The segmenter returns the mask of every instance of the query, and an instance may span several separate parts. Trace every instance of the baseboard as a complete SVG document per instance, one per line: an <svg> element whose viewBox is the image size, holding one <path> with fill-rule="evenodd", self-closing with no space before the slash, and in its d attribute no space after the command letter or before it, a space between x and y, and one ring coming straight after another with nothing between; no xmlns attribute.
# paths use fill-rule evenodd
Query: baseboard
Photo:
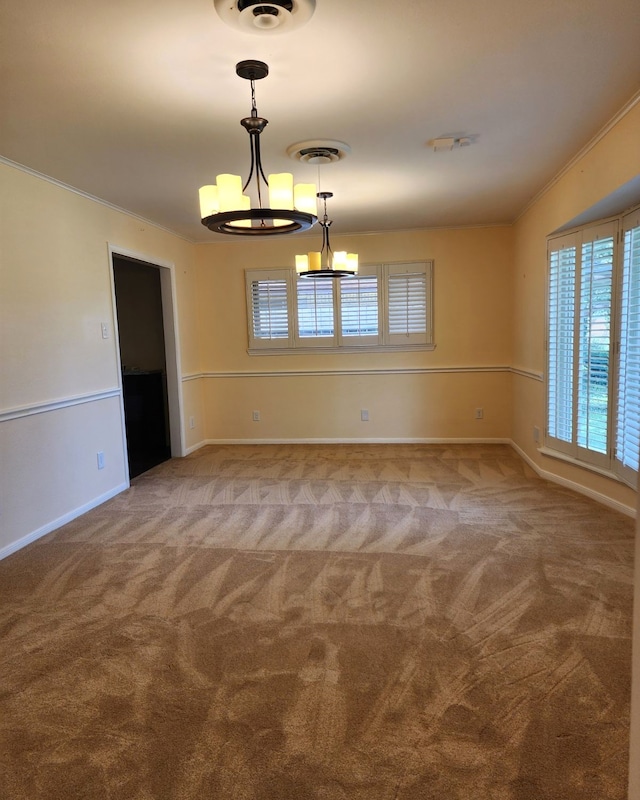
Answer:
<svg viewBox="0 0 640 800"><path fill-rule="evenodd" d="M188 455L207 445L247 444L251 445L268 444L509 444L539 477L562 486L590 498L631 518L636 518L636 509L614 500L603 494L583 486L578 483L556 475L541 468L511 439L501 438L408 438L350 439L319 438L309 439L208 439L188 448L184 454ZM123 483L115 488L34 531L26 536L0 549L0 560L5 558L105 502L128 488L128 483Z"/></svg>
<svg viewBox="0 0 640 800"><path fill-rule="evenodd" d="M386 438L297 438L291 439L285 438L263 439L208 439L188 451L192 452L204 446L211 445L229 445L296 444L504 444L511 445L511 440L506 438Z"/></svg>
<svg viewBox="0 0 640 800"><path fill-rule="evenodd" d="M562 486L590 498L631 518L636 518L636 509L614 500L608 496L585 487L578 483L558 476L541 468L512 440L508 438L434 438L346 438L264 439L208 439L189 449L191 453L207 445L244 444L252 445L269 444L506 444L511 446L518 454L536 473L539 477Z"/></svg>
<svg viewBox="0 0 640 800"><path fill-rule="evenodd" d="M186 456L200 449L205 446L210 442L207 441L202 441L185 449L184 456Z"/></svg>
<svg viewBox="0 0 640 800"><path fill-rule="evenodd" d="M636 509L614 500L607 496L594 490L585 487L578 483L562 477L541 468L514 442L510 441L511 446L518 454L536 473L540 477L544 479L557 484L588 497L606 506L622 513L632 518L636 518Z"/></svg>
<svg viewBox="0 0 640 800"><path fill-rule="evenodd" d="M123 483L115 488L49 523L36 530L24 537L0 549L0 560L5 558L80 516L105 502L130 487L127 483Z"/></svg>

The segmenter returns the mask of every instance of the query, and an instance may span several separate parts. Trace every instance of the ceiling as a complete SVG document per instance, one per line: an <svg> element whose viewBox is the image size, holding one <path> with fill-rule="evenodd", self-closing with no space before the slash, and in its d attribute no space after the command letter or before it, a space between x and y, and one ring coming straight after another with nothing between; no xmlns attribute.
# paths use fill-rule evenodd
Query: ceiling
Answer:
<svg viewBox="0 0 640 800"><path fill-rule="evenodd" d="M211 0L19 0L1 0L0 155L140 216L196 242L221 240L199 223L198 188L222 172L248 175L249 138L238 122L250 111L250 85L234 73L237 61L255 58L269 63L270 75L255 84L258 113L270 120L261 140L266 172L293 171L296 181L315 182L335 195L328 206L335 233L509 223L640 90L640 6L637 0L406 0L319 0L309 23L292 32L250 33L225 25ZM309 138L345 141L352 151L340 162L320 167L294 162L286 154L289 145ZM427 142L441 136L470 137L469 146L434 152Z"/></svg>

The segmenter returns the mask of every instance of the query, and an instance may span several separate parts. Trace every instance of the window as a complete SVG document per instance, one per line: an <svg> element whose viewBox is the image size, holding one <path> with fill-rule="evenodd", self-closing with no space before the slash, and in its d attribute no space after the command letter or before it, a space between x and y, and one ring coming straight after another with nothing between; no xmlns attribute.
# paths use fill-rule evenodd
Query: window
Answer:
<svg viewBox="0 0 640 800"><path fill-rule="evenodd" d="M390 265L388 269L387 283L389 332L389 338L391 342L399 344L418 344L424 341L424 335L427 328L427 272L416 268L417 265Z"/></svg>
<svg viewBox="0 0 640 800"><path fill-rule="evenodd" d="M322 278L314 280L296 280L298 336L307 345L329 346L335 344L335 320L334 316L333 279L329 278Z"/></svg>
<svg viewBox="0 0 640 800"><path fill-rule="evenodd" d="M249 337L255 346L264 346L284 348L290 346L288 290L287 275L281 270L262 273L260 280L247 281L247 287L250 312L249 319Z"/></svg>
<svg viewBox="0 0 640 800"><path fill-rule="evenodd" d="M314 350L399 349L414 347L433 350L432 291L432 262L412 262L361 266L357 276L343 279L299 279L293 269L267 270L247 270L246 275L250 352Z"/></svg>
<svg viewBox="0 0 640 800"><path fill-rule="evenodd" d="M547 370L547 447L585 464L612 472L635 487L640 436L640 214L636 211L622 218L601 223L549 241L549 259Z"/></svg>
<svg viewBox="0 0 640 800"><path fill-rule="evenodd" d="M619 371L617 391L617 409L616 456L622 476L630 482L634 480L639 466L640 444L640 209L626 216L623 221L623 261L620 296L621 298Z"/></svg>
<svg viewBox="0 0 640 800"><path fill-rule="evenodd" d="M380 339L379 332L380 304L378 275L376 270L361 268L357 276L340 282L340 312L342 339L343 343L355 345L364 344L378 344Z"/></svg>

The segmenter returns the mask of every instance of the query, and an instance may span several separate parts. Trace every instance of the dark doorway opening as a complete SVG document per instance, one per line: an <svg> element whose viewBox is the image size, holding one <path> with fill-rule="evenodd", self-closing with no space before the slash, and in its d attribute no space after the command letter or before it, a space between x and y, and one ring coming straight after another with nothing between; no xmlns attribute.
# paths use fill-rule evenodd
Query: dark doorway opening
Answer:
<svg viewBox="0 0 640 800"><path fill-rule="evenodd" d="M168 405L165 345L160 268L140 261L113 254L113 268L118 326L127 448L130 479L171 458Z"/></svg>

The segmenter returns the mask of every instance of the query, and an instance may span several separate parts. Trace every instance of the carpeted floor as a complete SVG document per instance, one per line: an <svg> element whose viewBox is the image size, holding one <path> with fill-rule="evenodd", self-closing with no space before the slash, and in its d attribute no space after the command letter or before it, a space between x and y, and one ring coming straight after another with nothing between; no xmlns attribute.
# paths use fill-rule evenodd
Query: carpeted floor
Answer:
<svg viewBox="0 0 640 800"><path fill-rule="evenodd" d="M0 797L6 800L595 800L622 800L626 797L634 522L573 492L541 481L508 446L347 445L209 446L184 459L170 461L135 479L128 491L0 563Z"/></svg>

